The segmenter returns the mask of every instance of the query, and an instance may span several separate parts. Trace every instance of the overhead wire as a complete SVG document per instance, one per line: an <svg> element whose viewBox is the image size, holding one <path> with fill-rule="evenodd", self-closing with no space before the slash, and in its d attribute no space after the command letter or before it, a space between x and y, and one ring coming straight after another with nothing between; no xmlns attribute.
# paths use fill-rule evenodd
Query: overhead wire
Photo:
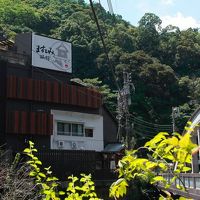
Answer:
<svg viewBox="0 0 200 200"><path fill-rule="evenodd" d="M142 124L147 127L161 128L171 128L172 126L173 125L160 126L156 124L151 123L153 124L147 124L141 121L135 120L135 118L130 118L130 120L136 123Z"/></svg>
<svg viewBox="0 0 200 200"><path fill-rule="evenodd" d="M143 137L153 139L151 138L154 138L148 135L153 135L157 134L157 133L162 131L163 132L172 132L172 125L162 125L148 122L144 120L142 120L132 115L130 118L130 122L133 122L134 126L133 129L132 128L134 134L138 135Z"/></svg>
<svg viewBox="0 0 200 200"><path fill-rule="evenodd" d="M162 131L167 130L172 130L172 128L161 128L149 127L142 124L134 123L134 127L135 125L140 126L141 126L149 130L158 130Z"/></svg>
<svg viewBox="0 0 200 200"><path fill-rule="evenodd" d="M91 9L94 17L94 20L96 24L99 34L101 41L103 46L104 52L105 53L108 64L110 67L111 72L114 80L114 82L118 90L119 92L120 90L120 88L118 83L117 80L114 69L114 67L110 59L108 54L108 50L104 40L102 32L99 24L99 20L98 19L94 8L93 1L91 0L89 0Z"/></svg>
<svg viewBox="0 0 200 200"><path fill-rule="evenodd" d="M138 118L133 115L132 114L130 118L140 122L143 123L147 124L148 125L152 125L156 127L156 126L163 127L170 127L173 125L169 124L171 125L167 124L159 124L148 122L139 118Z"/></svg>
<svg viewBox="0 0 200 200"><path fill-rule="evenodd" d="M129 121L132 122L133 122L134 126L133 131L136 129L141 129L145 131L153 133L153 132L155 133L163 131L166 132L171 132L172 130L172 126L170 127L160 127L156 126L158 127L152 126L146 126L145 124L134 121Z"/></svg>
<svg viewBox="0 0 200 200"><path fill-rule="evenodd" d="M146 131L151 131L155 133L156 132L170 132L173 130L171 129L156 129L144 127L143 125L136 125L133 127L133 131L135 129L142 129Z"/></svg>
<svg viewBox="0 0 200 200"><path fill-rule="evenodd" d="M136 135L138 135L142 137L142 138L139 138L140 141L142 139L142 140L145 139L152 139L154 136L144 134L138 131L135 131Z"/></svg>

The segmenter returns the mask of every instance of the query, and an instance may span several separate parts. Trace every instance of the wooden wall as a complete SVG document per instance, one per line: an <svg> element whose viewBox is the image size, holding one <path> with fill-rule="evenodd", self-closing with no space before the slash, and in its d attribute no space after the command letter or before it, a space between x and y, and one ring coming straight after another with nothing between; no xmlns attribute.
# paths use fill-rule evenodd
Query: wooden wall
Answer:
<svg viewBox="0 0 200 200"><path fill-rule="evenodd" d="M83 107L94 108L98 108L101 106L102 102L101 94L95 90L83 87L61 83L54 81L55 82L44 80L37 80L28 78L24 78L13 76L8 76L7 79L7 98L16 99L20 99L36 101L52 103L65 104L74 105Z"/></svg>
<svg viewBox="0 0 200 200"><path fill-rule="evenodd" d="M15 134L20 134L39 135L52 135L53 131L53 115L42 112L35 112L17 111L13 111L11 112L7 112L6 119L6 133Z"/></svg>

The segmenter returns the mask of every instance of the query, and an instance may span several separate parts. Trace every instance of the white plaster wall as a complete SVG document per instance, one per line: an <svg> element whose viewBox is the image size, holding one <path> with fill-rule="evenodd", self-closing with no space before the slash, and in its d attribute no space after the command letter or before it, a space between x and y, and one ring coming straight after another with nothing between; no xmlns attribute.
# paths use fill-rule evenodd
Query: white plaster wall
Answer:
<svg viewBox="0 0 200 200"><path fill-rule="evenodd" d="M52 110L51 112L53 115L53 134L51 137L51 149L55 149L72 150L74 146L73 147L74 143L76 144L74 149L81 150L89 150L102 151L104 147L103 140L103 116L94 114L87 114L83 113L66 111ZM89 128L93 128L93 137L68 136L58 135L57 134L57 121L70 122L79 123L83 123L85 127ZM58 148L58 141L63 141L64 144L62 148Z"/></svg>

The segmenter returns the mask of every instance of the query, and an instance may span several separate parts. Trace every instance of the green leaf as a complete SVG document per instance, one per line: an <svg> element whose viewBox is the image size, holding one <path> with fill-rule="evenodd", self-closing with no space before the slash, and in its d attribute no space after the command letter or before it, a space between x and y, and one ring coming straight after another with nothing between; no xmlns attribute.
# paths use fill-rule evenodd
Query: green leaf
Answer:
<svg viewBox="0 0 200 200"><path fill-rule="evenodd" d="M180 197L179 200L188 200L188 199L184 197Z"/></svg>
<svg viewBox="0 0 200 200"><path fill-rule="evenodd" d="M34 149L31 150L34 152L38 152L38 150L34 148Z"/></svg>
<svg viewBox="0 0 200 200"><path fill-rule="evenodd" d="M58 181L58 178L54 177L48 177L46 181L48 182L53 181Z"/></svg>
<svg viewBox="0 0 200 200"><path fill-rule="evenodd" d="M63 191L59 191L59 195L65 195L65 192Z"/></svg>
<svg viewBox="0 0 200 200"><path fill-rule="evenodd" d="M162 181L160 182L165 181L164 177L162 176L157 176L153 178L151 182L152 183L159 182Z"/></svg>
<svg viewBox="0 0 200 200"><path fill-rule="evenodd" d="M50 195L51 193L51 191L49 190L45 190L44 189L43 194Z"/></svg>
<svg viewBox="0 0 200 200"><path fill-rule="evenodd" d="M31 141L29 141L29 144L32 149L34 147L34 143Z"/></svg>
<svg viewBox="0 0 200 200"><path fill-rule="evenodd" d="M42 162L39 160L38 160L34 162L37 163L35 164L42 165Z"/></svg>
<svg viewBox="0 0 200 200"><path fill-rule="evenodd" d="M37 175L38 174L34 171L31 171L29 174L29 176L33 177Z"/></svg>
<svg viewBox="0 0 200 200"><path fill-rule="evenodd" d="M173 137L168 139L168 143L173 146L178 146L179 143L177 138L173 136Z"/></svg>
<svg viewBox="0 0 200 200"><path fill-rule="evenodd" d="M46 175L45 174L40 172L38 175L43 178L46 178Z"/></svg>
<svg viewBox="0 0 200 200"><path fill-rule="evenodd" d="M185 167L187 166L183 167L182 172L186 172L191 170L191 168L189 167Z"/></svg>
<svg viewBox="0 0 200 200"><path fill-rule="evenodd" d="M33 164L35 162L31 160L30 160L26 162L28 163L26 164Z"/></svg>
<svg viewBox="0 0 200 200"><path fill-rule="evenodd" d="M190 126L193 124L191 123L193 122L189 121L186 123Z"/></svg>
<svg viewBox="0 0 200 200"><path fill-rule="evenodd" d="M28 148L26 148L26 150L25 148L23 152L26 153L30 153L32 151Z"/></svg>
<svg viewBox="0 0 200 200"><path fill-rule="evenodd" d="M159 167L164 170L168 169L167 168L166 164L162 163L159 163Z"/></svg>

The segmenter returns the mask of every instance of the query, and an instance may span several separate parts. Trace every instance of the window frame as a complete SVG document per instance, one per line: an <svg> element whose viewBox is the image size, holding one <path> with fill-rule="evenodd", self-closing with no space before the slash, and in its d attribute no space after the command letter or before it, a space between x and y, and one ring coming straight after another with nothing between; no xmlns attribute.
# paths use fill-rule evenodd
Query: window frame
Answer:
<svg viewBox="0 0 200 200"><path fill-rule="evenodd" d="M84 123L75 122L65 121L57 120L56 123L56 134L59 136L66 136L81 137L85 137L85 128ZM58 132L58 123L69 124L70 124L70 134L58 134L59 130ZM82 131L83 129L82 134L83 135L76 135L74 134L73 136L72 126L74 125L82 125Z"/></svg>
<svg viewBox="0 0 200 200"><path fill-rule="evenodd" d="M84 131L86 139L87 138L93 138L94 136L94 128L92 127L84 127ZM88 136L86 136L86 129L88 129L92 130L92 137Z"/></svg>
<svg viewBox="0 0 200 200"><path fill-rule="evenodd" d="M80 122L81 123L77 122L69 121L56 120L56 135L59 136L63 136L78 137L93 138L94 138L94 131L94 127L85 126L85 124ZM66 124L70 124L70 134L64 134L64 131L63 134L58 134L59 130L58 132L58 123ZM83 134L81 135L73 135L72 128L73 124L78 125L82 125L83 130ZM92 133L92 137L86 136L86 129L91 129L93 131Z"/></svg>
<svg viewBox="0 0 200 200"><path fill-rule="evenodd" d="M57 125L56 130L57 135L62 136L71 136L71 132L72 126L71 128L71 123L60 121L56 121L56 127ZM61 123L65 125L66 124L70 124L70 130L69 134L65 134L64 130L63 132L62 130L63 134L59 134L57 133L62 131L58 131L58 123Z"/></svg>

